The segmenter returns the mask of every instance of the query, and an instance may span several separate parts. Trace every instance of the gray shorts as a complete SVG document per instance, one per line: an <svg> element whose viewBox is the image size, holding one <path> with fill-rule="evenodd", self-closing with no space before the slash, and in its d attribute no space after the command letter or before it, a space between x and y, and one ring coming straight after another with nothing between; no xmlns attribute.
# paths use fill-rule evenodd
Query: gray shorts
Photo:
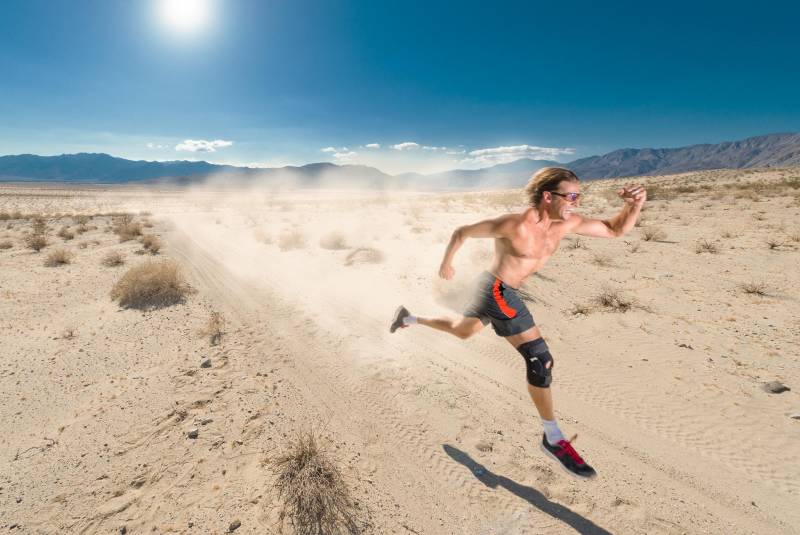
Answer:
<svg viewBox="0 0 800 535"><path fill-rule="evenodd" d="M484 325L491 323L497 335L505 337L521 333L535 326L532 316L524 303L514 288L506 285L494 275L488 272L484 272L478 278L473 299L462 314L467 317L475 317L480 319Z"/></svg>

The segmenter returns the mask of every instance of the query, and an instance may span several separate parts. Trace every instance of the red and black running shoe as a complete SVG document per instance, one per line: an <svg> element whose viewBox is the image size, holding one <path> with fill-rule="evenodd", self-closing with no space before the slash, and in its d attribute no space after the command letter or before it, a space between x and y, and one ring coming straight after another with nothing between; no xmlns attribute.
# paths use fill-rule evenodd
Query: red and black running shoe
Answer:
<svg viewBox="0 0 800 535"><path fill-rule="evenodd" d="M563 469L573 476L582 479L587 480L596 477L596 471L583 460L571 444L571 441L563 440L559 441L555 446L549 444L544 434L540 447L543 452L555 460L559 462Z"/></svg>
<svg viewBox="0 0 800 535"><path fill-rule="evenodd" d="M398 328L402 328L406 327L403 320L410 315L409 311L405 307L401 305L396 311L392 319L390 326L390 333L394 333Z"/></svg>

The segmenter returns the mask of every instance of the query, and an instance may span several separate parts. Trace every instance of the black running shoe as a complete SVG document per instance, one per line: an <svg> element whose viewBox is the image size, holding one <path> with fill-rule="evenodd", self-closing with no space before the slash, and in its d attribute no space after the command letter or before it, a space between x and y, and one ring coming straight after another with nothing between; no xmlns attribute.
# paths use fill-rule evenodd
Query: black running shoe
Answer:
<svg viewBox="0 0 800 535"><path fill-rule="evenodd" d="M571 441L563 440L559 441L556 446L550 445L544 434L540 447L543 452L555 460L559 462L563 469L575 477L586 480L596 477L596 473L594 469L584 461L572 446Z"/></svg>
<svg viewBox="0 0 800 535"><path fill-rule="evenodd" d="M398 328L404 327L403 319L410 315L409 311L405 307L401 305L396 311L393 318L392 322L390 325L390 333L394 333Z"/></svg>

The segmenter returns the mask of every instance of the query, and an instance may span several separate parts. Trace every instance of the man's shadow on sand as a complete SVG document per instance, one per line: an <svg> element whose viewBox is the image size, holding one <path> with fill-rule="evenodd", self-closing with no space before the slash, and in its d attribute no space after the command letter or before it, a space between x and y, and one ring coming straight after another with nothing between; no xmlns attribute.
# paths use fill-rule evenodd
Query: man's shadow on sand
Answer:
<svg viewBox="0 0 800 535"><path fill-rule="evenodd" d="M534 488L521 485L510 479L493 473L472 458L468 454L446 443L442 448L453 459L466 467L480 481L488 487L493 488L502 487L553 517L564 522L580 533L586 535L612 535L608 531L602 528L566 507L550 501L541 493Z"/></svg>

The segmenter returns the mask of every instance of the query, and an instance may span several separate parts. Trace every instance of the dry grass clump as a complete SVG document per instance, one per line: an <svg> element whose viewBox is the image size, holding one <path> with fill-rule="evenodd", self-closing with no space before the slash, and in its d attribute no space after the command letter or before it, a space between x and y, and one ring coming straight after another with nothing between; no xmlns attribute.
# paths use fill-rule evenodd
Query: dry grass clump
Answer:
<svg viewBox="0 0 800 535"><path fill-rule="evenodd" d="M146 234L141 237L140 241L145 251L147 251L151 254L157 254L160 250L162 246L162 242L157 236L150 234Z"/></svg>
<svg viewBox="0 0 800 535"><path fill-rule="evenodd" d="M729 239L734 237L735 235L732 231L728 230L726 230L721 233L721 237L725 239Z"/></svg>
<svg viewBox="0 0 800 535"><path fill-rule="evenodd" d="M26 236L24 240L26 247L35 251L38 252L42 249L47 246L47 241L44 235L40 234L33 233Z"/></svg>
<svg viewBox="0 0 800 535"><path fill-rule="evenodd" d="M766 285L762 282L748 282L740 285L740 289L746 294L750 295L767 296L767 289Z"/></svg>
<svg viewBox="0 0 800 535"><path fill-rule="evenodd" d="M773 238L769 238L765 242L767 246L770 250L774 250L779 249L785 245L785 242L781 240L781 241L778 240Z"/></svg>
<svg viewBox="0 0 800 535"><path fill-rule="evenodd" d="M104 266L110 267L114 267L119 266L125 264L124 255L118 251L111 251L104 256L101 262Z"/></svg>
<svg viewBox="0 0 800 535"><path fill-rule="evenodd" d="M184 278L177 263L170 261L164 261L158 262L148 261L131 268L122 276L112 289L110 294L112 299L119 301L120 306L127 308L148 309L172 305L182 302L191 290Z"/></svg>
<svg viewBox="0 0 800 535"><path fill-rule="evenodd" d="M645 241L662 241L666 238L666 234L661 228L657 227L642 227L642 239Z"/></svg>
<svg viewBox="0 0 800 535"><path fill-rule="evenodd" d="M279 515L282 526L287 518L298 535L326 535L355 534L360 532L357 505L351 497L347 486L339 469L319 446L314 433L305 433L289 446L288 451L273 461L273 469L277 476L275 487L283 503Z"/></svg>
<svg viewBox="0 0 800 535"><path fill-rule="evenodd" d="M592 259L592 263L598 266L603 267L610 267L614 265L612 260L610 256L603 254L598 253L598 254L593 255Z"/></svg>
<svg viewBox="0 0 800 535"><path fill-rule="evenodd" d="M119 241L123 242L135 239L142 235L142 228L140 223L134 221L132 214L123 214L115 218L113 230L119 237Z"/></svg>
<svg viewBox="0 0 800 535"><path fill-rule="evenodd" d="M292 230L282 234L279 238L278 242L279 250L284 251L305 248L306 244L306 237L300 230Z"/></svg>
<svg viewBox="0 0 800 535"><path fill-rule="evenodd" d="M70 263L74 255L68 250L64 248L58 248L51 251L47 256L43 264L47 267L56 267Z"/></svg>
<svg viewBox="0 0 800 535"><path fill-rule="evenodd" d="M45 236L47 229L46 220L40 216L37 216L32 219L32 231L34 235L40 235Z"/></svg>
<svg viewBox="0 0 800 535"><path fill-rule="evenodd" d="M214 346L218 345L221 341L222 337L224 333L225 321L220 312L212 311L206 324L198 333L203 337L208 337L211 345Z"/></svg>
<svg viewBox="0 0 800 535"><path fill-rule="evenodd" d="M600 306L615 312L628 312L635 304L633 299L623 295L620 291L609 288L604 288L599 295L594 298L594 302Z"/></svg>
<svg viewBox="0 0 800 535"><path fill-rule="evenodd" d="M346 239L343 233L337 231L333 231L325 235L320 239L319 244L323 249L332 250L341 250L347 248Z"/></svg>
<svg viewBox="0 0 800 535"><path fill-rule="evenodd" d="M2 240L4 241L0 241L0 250L4 250L9 249L13 247L13 243L9 240Z"/></svg>
<svg viewBox="0 0 800 535"><path fill-rule="evenodd" d="M92 218L92 216L86 215L75 215L74 217L73 215L73 220L76 224L80 226L84 226L88 224L88 223Z"/></svg>
<svg viewBox="0 0 800 535"><path fill-rule="evenodd" d="M717 254L719 251L717 244L705 239L701 239L703 240L698 241L695 247L695 251L697 254L706 253Z"/></svg>
<svg viewBox="0 0 800 535"><path fill-rule="evenodd" d="M74 239L75 235L72 231L70 231L68 227L64 226L58 231L57 236L61 237L65 241Z"/></svg>
<svg viewBox="0 0 800 535"><path fill-rule="evenodd" d="M384 260L384 256L382 252L373 248L365 247L363 248L357 248L350 252L345 259L344 265L349 266L355 264L359 264L363 263L374 264L380 263Z"/></svg>

